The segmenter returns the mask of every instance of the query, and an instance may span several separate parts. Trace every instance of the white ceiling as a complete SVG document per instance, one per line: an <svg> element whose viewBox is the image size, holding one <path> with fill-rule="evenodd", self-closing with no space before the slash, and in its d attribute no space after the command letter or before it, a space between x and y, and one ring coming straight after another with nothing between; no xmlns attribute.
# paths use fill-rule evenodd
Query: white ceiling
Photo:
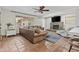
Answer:
<svg viewBox="0 0 79 59"><path fill-rule="evenodd" d="M46 6L46 10L47 9L51 10L49 12L45 12L42 14L38 12L34 12L37 11L33 9L36 8L37 10L39 6L0 6L3 8L10 9L8 10L19 12L32 15L41 16L51 13L52 13L64 10L75 8L78 8L78 6Z"/></svg>

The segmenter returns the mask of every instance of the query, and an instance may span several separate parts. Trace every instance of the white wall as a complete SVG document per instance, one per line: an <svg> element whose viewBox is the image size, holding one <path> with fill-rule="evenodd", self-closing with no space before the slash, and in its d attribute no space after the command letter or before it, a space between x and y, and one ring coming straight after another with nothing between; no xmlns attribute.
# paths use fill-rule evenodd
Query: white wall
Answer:
<svg viewBox="0 0 79 59"><path fill-rule="evenodd" d="M44 18L37 18L33 20L32 25L36 25L44 27L45 26L44 23Z"/></svg>
<svg viewBox="0 0 79 59"><path fill-rule="evenodd" d="M76 14L76 26L79 26L79 9L77 9Z"/></svg>
<svg viewBox="0 0 79 59"><path fill-rule="evenodd" d="M45 29L50 29L51 18L45 18Z"/></svg>
<svg viewBox="0 0 79 59"><path fill-rule="evenodd" d="M15 14L7 10L3 9L1 9L1 23L2 27L1 34L4 35L5 35L5 32L7 27L7 23L9 23L13 24L15 30L14 30L16 34L16 21Z"/></svg>

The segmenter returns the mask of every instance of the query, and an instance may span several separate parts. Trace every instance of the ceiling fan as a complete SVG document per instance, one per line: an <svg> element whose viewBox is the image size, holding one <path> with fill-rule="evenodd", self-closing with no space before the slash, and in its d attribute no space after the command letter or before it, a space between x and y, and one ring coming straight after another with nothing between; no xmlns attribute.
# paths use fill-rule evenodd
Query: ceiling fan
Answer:
<svg viewBox="0 0 79 59"><path fill-rule="evenodd" d="M35 8L33 9L38 10L36 11L41 13L42 15L44 11L45 12L46 10L46 12L50 10L45 8L47 7L43 6L40 6L39 9L35 9Z"/></svg>

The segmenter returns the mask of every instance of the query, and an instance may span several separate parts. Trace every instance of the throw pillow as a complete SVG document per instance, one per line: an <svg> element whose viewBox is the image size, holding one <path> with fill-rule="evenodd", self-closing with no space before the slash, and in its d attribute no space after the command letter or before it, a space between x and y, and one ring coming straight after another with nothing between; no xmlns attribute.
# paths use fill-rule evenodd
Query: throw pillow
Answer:
<svg viewBox="0 0 79 59"><path fill-rule="evenodd" d="M35 33L39 33L38 34L41 32L40 29L35 29Z"/></svg>

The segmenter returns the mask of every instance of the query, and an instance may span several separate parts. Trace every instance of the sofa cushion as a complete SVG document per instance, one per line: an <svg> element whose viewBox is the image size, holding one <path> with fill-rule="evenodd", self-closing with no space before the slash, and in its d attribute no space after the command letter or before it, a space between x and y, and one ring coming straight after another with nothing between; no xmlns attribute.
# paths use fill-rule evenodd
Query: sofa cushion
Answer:
<svg viewBox="0 0 79 59"><path fill-rule="evenodd" d="M35 33L39 34L41 31L40 29L35 29Z"/></svg>

